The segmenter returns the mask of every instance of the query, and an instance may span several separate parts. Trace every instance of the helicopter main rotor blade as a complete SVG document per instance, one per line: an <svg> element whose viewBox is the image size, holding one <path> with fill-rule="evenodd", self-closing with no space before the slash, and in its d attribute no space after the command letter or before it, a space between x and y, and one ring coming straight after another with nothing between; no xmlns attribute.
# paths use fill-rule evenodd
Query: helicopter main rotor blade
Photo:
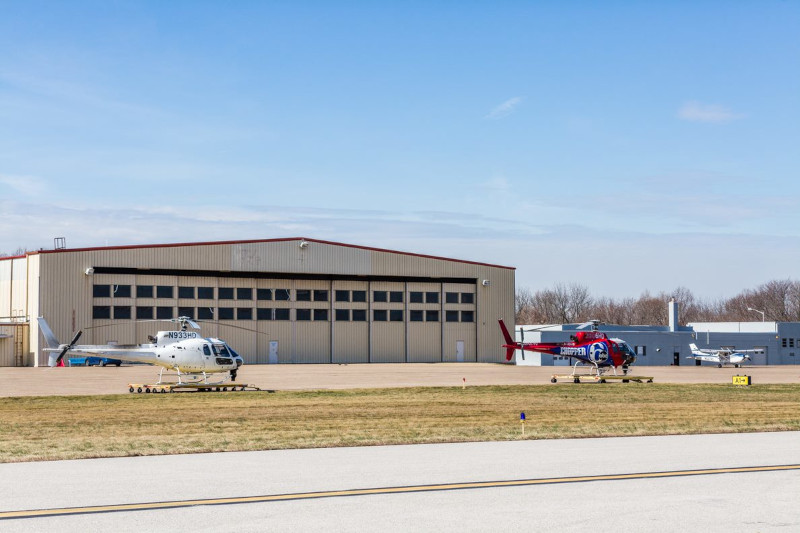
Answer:
<svg viewBox="0 0 800 533"><path fill-rule="evenodd" d="M246 331L263 335L268 335L267 333L258 331L253 329L235 325L220 321L197 320L198 323L203 324L214 324L220 326L238 329Z"/></svg>

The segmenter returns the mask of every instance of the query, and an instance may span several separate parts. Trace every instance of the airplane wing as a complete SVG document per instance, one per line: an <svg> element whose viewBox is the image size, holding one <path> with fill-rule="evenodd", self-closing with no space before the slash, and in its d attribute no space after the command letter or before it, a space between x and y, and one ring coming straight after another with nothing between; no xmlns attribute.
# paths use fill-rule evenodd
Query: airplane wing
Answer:
<svg viewBox="0 0 800 533"><path fill-rule="evenodd" d="M126 348L114 348L103 346L98 346L94 347L90 346L85 346L83 347L75 347L66 352L69 354L91 355L121 359L123 359L127 356L136 356L155 357L155 352Z"/></svg>
<svg viewBox="0 0 800 533"><path fill-rule="evenodd" d="M103 345L97 346L84 345L82 346L75 346L68 350L65 355L70 355L106 357L131 362L136 362L154 364L165 366L165 362L159 359L155 351L128 346L119 346L119 347ZM51 352L59 352L59 348L46 348L42 351Z"/></svg>

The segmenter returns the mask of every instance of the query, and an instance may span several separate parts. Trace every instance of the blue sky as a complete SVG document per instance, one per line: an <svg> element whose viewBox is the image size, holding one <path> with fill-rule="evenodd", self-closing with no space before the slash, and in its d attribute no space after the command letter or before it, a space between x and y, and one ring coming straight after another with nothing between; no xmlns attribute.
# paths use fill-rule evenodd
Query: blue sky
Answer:
<svg viewBox="0 0 800 533"><path fill-rule="evenodd" d="M535 290L559 283L582 283L597 296L632 296L684 286L706 298L726 297L771 279L795 277L800 258L800 3L791 1L733 2L115 2L0 2L0 251L51 246L53 237L65 236L68 247L302 236L517 266L517 285Z"/></svg>

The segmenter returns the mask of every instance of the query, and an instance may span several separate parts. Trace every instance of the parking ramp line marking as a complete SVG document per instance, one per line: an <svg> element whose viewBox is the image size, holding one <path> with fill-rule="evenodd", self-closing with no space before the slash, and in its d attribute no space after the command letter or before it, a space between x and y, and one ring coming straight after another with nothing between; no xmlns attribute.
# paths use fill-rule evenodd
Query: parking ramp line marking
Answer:
<svg viewBox="0 0 800 533"><path fill-rule="evenodd" d="M253 496L184 500L108 505L11 511L0 512L0 520L76 515L183 508L196 506L225 505L301 500L338 497L426 492L472 489L512 487L588 482L683 477L690 476L800 470L800 464L703 469L568 477L472 482L340 490Z"/></svg>

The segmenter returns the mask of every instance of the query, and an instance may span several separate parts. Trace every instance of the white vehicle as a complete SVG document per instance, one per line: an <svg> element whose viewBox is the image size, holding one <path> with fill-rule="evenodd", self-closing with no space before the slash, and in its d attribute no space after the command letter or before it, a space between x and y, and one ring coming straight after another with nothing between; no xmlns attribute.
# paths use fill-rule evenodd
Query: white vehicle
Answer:
<svg viewBox="0 0 800 533"><path fill-rule="evenodd" d="M737 368L746 361L750 361L751 357L747 354L757 350L739 350L735 351L727 348L711 349L701 349L691 342L690 347L692 351L692 355L687 357L692 359L709 362L716 363L718 368L722 368L723 364L732 364Z"/></svg>
<svg viewBox="0 0 800 533"><path fill-rule="evenodd" d="M156 338L150 337L152 343L133 345L75 345L83 331L78 331L69 344L60 344L43 316L38 318L41 331L47 343L46 352L50 352L48 364L52 367L57 366L66 354L107 357L129 362L137 362L150 364L162 367L158 383L161 383L164 369L177 371L179 384L183 383L182 376L188 375L199 380L201 375L204 384L208 384L207 374L228 373L231 381L235 381L239 367L243 364L243 359L225 341L215 338L203 338L197 332L185 330L187 325L199 330L199 325L187 317L180 317L170 321L181 324L180 331L158 331Z"/></svg>

